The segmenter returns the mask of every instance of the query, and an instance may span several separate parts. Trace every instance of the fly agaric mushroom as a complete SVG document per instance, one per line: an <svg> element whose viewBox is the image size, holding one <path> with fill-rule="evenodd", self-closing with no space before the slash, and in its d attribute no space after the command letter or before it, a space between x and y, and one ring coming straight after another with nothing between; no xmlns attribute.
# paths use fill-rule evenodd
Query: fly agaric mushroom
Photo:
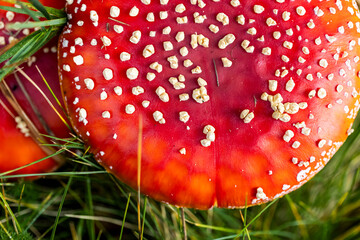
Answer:
<svg viewBox="0 0 360 240"><path fill-rule="evenodd" d="M26 165L46 157L46 154L30 136L30 131L24 121L20 117L15 115L15 112L11 111L8 106L5 108L3 104L0 109L0 173L2 173L10 171ZM27 167L15 172L11 173L11 175L18 174L26 174L46 172L53 171L58 167L60 163L58 159L49 159ZM4 104L4 98L0 97L1 103Z"/></svg>
<svg viewBox="0 0 360 240"><path fill-rule="evenodd" d="M61 99L60 87L58 82L57 67L56 41L52 41L38 53L30 58L27 62L21 65L22 70L36 85L36 87L26 79L24 75L18 72L10 75L0 82L0 172L3 173L24 166L42 158L46 157L46 154L53 153L47 148L38 146L39 143L46 143L44 138L40 136L40 133L62 137L68 137L69 131L59 117L48 103L37 88L39 88L46 95L58 112L62 111L51 95L41 77L40 71L57 97ZM23 22L27 20L28 16L10 11L0 10L0 43L1 51L9 47L20 38L31 33L31 29L23 29L20 33L6 29L6 23ZM11 174L25 174L47 172L55 170L61 163L62 159L58 157L54 157L22 169ZM61 8L65 6L65 1L58 1L55 3L51 1L41 1L45 4L49 4L53 7ZM1 2L1 5L10 6L14 5Z"/></svg>
<svg viewBox="0 0 360 240"><path fill-rule="evenodd" d="M237 1L208 1L202 0L180 1L131 1L95 1L85 0L80 3L69 0L66 8L69 20L60 38L59 47L59 66L62 88L69 115L77 132L90 147L99 162L123 181L133 187L138 187L137 176L141 168L141 192L158 200L182 206L204 209L212 207L241 207L264 203L297 189L322 169L351 132L352 123L359 109L359 79L358 73L360 24L358 7L352 1L288 1L282 0L260 1L251 0ZM138 152L141 152L141 166L137 165Z"/></svg>

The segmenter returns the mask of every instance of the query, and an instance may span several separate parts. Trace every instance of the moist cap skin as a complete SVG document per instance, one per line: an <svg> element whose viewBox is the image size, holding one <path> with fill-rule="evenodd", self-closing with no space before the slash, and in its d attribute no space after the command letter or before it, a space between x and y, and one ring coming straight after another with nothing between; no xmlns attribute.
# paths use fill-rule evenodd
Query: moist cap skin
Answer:
<svg viewBox="0 0 360 240"><path fill-rule="evenodd" d="M137 187L139 120L142 126L141 177L141 192L158 200L181 206L205 209L215 206L228 208L249 206L266 202L296 189L321 170L351 132L352 123L358 110L359 73L359 14L356 4L348 1L289 1L281 0L259 1L250 0L236 1L100 1L68 2L67 9L69 21L61 36L59 44L59 69L63 92L69 115L77 132L90 147L99 162L123 181L133 187Z"/></svg>

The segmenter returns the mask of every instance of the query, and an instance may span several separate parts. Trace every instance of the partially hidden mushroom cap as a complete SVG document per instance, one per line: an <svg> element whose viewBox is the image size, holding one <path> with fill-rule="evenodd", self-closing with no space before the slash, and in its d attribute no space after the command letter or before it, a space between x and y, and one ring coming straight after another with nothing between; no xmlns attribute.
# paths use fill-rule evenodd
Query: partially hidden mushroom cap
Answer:
<svg viewBox="0 0 360 240"><path fill-rule="evenodd" d="M352 131L352 124L359 107L359 84L358 73L360 24L358 7L350 1L288 1L282 0L260 1L204 1L200 0L182 1L150 0L132 1L84 1L80 3L71 0L67 6L69 21L62 34L59 44L59 68L63 91L69 115L76 130L89 146L100 163L130 186L137 188L137 173L141 169L141 192L158 200L181 206L203 209L213 207L241 207L264 203L297 189L322 169ZM137 164L139 136L141 137L141 168Z"/></svg>
<svg viewBox="0 0 360 240"><path fill-rule="evenodd" d="M35 129L40 134L51 135L59 137L69 137L69 130L47 101L42 94L45 94L48 99L60 114L66 119L61 109L55 100L42 78L41 73L57 97L62 103L59 81L57 71L57 39L53 40L23 64L20 67L27 77L18 71L14 74L7 76L0 84L0 172L3 173L23 166L46 157L45 148L38 147L39 140L34 134ZM0 10L0 51L7 49L13 45L23 37L30 34L33 30L32 29L14 30L10 30L6 28L7 23L23 22L28 20L28 16L10 11ZM10 174L12 175L38 173L53 171L60 165L60 158L55 158L46 160ZM65 6L65 1L41 1L45 4L49 4L54 7L60 8ZM4 3L0 1L1 5L14 6L14 4ZM28 76L34 84L27 80Z"/></svg>
<svg viewBox="0 0 360 240"><path fill-rule="evenodd" d="M46 157L46 154L30 136L30 131L26 123L18 116L16 116L14 111L10 111L10 114L1 104L0 109L0 173L7 172L21 167ZM48 159L32 165L12 173L8 175L30 174L48 172L55 170L59 166L59 162L53 159ZM5 99L0 95L0 101L5 101ZM11 106L7 106L9 111Z"/></svg>
<svg viewBox="0 0 360 240"><path fill-rule="evenodd" d="M38 1L44 5L44 6L49 7L60 9L64 8L65 6L66 0L40 0ZM0 0L0 4L3 6L14 6L22 7L18 4L16 4L10 3L6 1ZM23 2L28 3L28 1L26 0L20 0L20 2ZM2 21L4 20L2 17ZM1 11L3 11L2 9Z"/></svg>

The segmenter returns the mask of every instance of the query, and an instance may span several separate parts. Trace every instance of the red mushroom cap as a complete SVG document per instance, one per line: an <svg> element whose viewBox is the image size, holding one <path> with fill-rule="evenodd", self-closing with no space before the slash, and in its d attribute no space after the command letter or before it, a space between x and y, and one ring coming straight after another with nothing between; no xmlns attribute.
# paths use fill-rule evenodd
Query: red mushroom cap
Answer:
<svg viewBox="0 0 360 240"><path fill-rule="evenodd" d="M16 119L15 115L10 115L2 105L0 108L0 173L2 173L19 168L37 160L43 159L46 155L44 152L32 138L27 134L29 130L23 121L18 116ZM27 167L15 172L12 172L11 175L40 173L53 171L59 166L59 162L52 159L49 159ZM4 102L4 98L0 96L0 100Z"/></svg>
<svg viewBox="0 0 360 240"><path fill-rule="evenodd" d="M140 190L158 200L182 206L204 209L212 207L240 207L263 203L283 195L299 187L321 170L351 132L351 126L359 107L358 60L360 23L358 7L349 1L292 1L280 0L208 1L198 0L184 1L152 0L131 1L84 1L79 4L75 1L67 5L69 21L62 34L59 45L59 66L63 92L70 117L77 132L91 148L99 162L130 186L137 188L139 119L142 123L141 181Z"/></svg>
<svg viewBox="0 0 360 240"><path fill-rule="evenodd" d="M21 109L16 111L11 105L6 97L0 92L0 99L2 104L0 106L0 172L6 172L24 166L47 156L32 137L31 127L27 125L25 120L20 117L18 111L22 110L34 125L34 126L41 134L51 134L61 137L68 137L70 133L68 129L42 95L21 73L17 72L18 81L13 74L5 78L1 84L1 88L4 90L8 88ZM21 68L47 96L59 113L62 111L54 99L43 80L39 72L35 66L37 66L43 75L56 96L61 100L61 95L59 81L57 73L57 48L56 44L57 40L53 40L38 53L33 56L25 63L20 66ZM25 29L19 33L13 30L9 30L5 28L7 23L23 22L30 18L25 15L16 13L9 11L0 10L0 49L8 46L22 37L29 34L33 30ZM22 169L10 174L25 174L47 172L55 170L60 164L59 159L49 159ZM41 2L49 6L60 8L65 7L65 1L47 1ZM4 3L0 1L1 5L8 6L15 6L8 3ZM31 104L24 93L24 89L31 99ZM43 121L39 120L40 115Z"/></svg>

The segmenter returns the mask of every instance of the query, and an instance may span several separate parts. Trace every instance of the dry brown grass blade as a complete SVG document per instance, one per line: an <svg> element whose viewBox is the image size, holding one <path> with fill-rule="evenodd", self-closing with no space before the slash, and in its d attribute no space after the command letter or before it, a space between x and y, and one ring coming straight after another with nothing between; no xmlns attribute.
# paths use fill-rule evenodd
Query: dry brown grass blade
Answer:
<svg viewBox="0 0 360 240"><path fill-rule="evenodd" d="M4 102L0 99L0 106L5 109L5 110L11 117L15 119L15 116L12 111L8 108Z"/></svg>
<svg viewBox="0 0 360 240"><path fill-rule="evenodd" d="M10 49L15 45L18 43L19 39L15 38L14 39L14 40L9 43L5 46L0 49L0 55L4 54L6 52Z"/></svg>
<svg viewBox="0 0 360 240"><path fill-rule="evenodd" d="M72 237L73 240L78 240L78 236L77 234L75 225L73 221L72 220L69 224L70 230Z"/></svg>
<svg viewBox="0 0 360 240"><path fill-rule="evenodd" d="M22 82L16 72L13 73L16 80L16 81L25 97L29 103L38 120L39 120L41 124L44 128L47 133L47 134L52 136L54 135L50 128L44 119L38 108L34 103L28 92L25 88Z"/></svg>
<svg viewBox="0 0 360 240"><path fill-rule="evenodd" d="M7 83L3 80L0 84L0 89L2 93L11 106L15 111L21 118L22 120L26 122L28 127L30 131L31 136L38 141L42 140L41 134L39 132L33 123L24 111L13 94Z"/></svg>
<svg viewBox="0 0 360 240"><path fill-rule="evenodd" d="M21 69L17 67L16 70L22 74L25 78L27 80L34 86L43 97L49 105L61 120L67 127L70 131L71 129L71 128L67 123L66 121L61 114L60 114L52 103L46 95L32 79Z"/></svg>

